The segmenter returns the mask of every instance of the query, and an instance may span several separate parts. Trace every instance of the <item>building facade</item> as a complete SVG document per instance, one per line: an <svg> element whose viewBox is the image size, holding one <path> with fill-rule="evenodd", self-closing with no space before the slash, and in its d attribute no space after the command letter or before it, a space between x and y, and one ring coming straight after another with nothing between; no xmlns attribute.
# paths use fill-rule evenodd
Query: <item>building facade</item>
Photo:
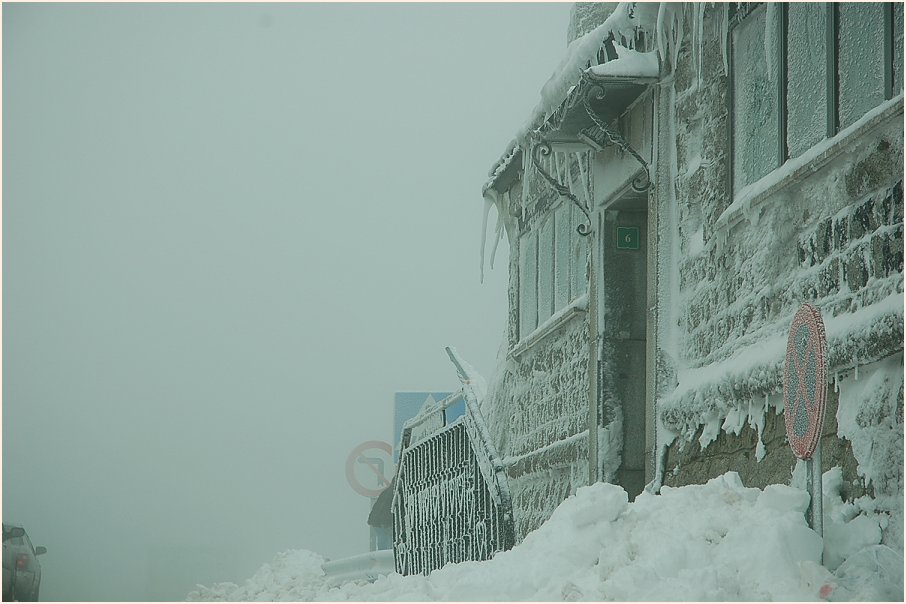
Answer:
<svg viewBox="0 0 906 604"><path fill-rule="evenodd" d="M622 3L575 5L564 61L542 90L540 103L491 171L482 193L498 214L497 238L507 237L510 251L507 352L498 375L492 377L481 411L506 471L518 540L545 521L560 502L582 485L601 480L621 484L631 494L705 481L732 469L750 486L797 481L801 470L786 441L783 417L783 366L789 324L801 303L809 302L821 309L828 337L828 411L822 439L824 471L838 465L843 476L841 494L881 524L885 542L902 549L903 461L903 4L726 4Z"/></svg>

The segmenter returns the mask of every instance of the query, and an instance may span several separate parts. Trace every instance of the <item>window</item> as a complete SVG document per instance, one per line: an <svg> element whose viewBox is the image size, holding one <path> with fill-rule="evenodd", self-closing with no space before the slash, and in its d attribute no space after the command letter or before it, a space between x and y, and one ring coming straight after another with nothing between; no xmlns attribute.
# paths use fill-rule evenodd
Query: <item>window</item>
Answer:
<svg viewBox="0 0 906 604"><path fill-rule="evenodd" d="M778 10L773 6L759 5L738 21L731 31L731 57L733 110L732 115L733 141L732 156L734 190L738 190L765 175L781 164L779 95L780 83L777 54L766 40L770 27L776 36Z"/></svg>
<svg viewBox="0 0 906 604"><path fill-rule="evenodd" d="M519 339L524 338L555 314L585 293L587 280L586 271L586 239L577 233L576 229L585 216L567 200L562 200L538 227L520 236L519 279Z"/></svg>
<svg viewBox="0 0 906 604"><path fill-rule="evenodd" d="M815 108L825 108L828 104L828 51L833 52L833 47L829 48L827 30L832 14L823 3L796 3L788 7L788 35L787 88L787 144L789 156L796 157L826 137L828 132L827 111Z"/></svg>
<svg viewBox="0 0 906 604"><path fill-rule="evenodd" d="M552 212L542 224L538 232L538 324L542 324L554 314L554 298L555 264L554 243L555 217Z"/></svg>
<svg viewBox="0 0 906 604"><path fill-rule="evenodd" d="M732 130L731 174L734 192L759 179L790 158L797 157L825 138L833 136L903 89L903 5L888 3L795 3L783 4L743 3L729 9L734 11L729 39Z"/></svg>
<svg viewBox="0 0 906 604"><path fill-rule="evenodd" d="M519 258L519 335L520 339L529 334L537 325L538 314L537 309L537 232L532 231L524 234L520 237Z"/></svg>
<svg viewBox="0 0 906 604"><path fill-rule="evenodd" d="M870 109L882 103L887 96L885 89L885 31L884 22L887 5L882 3L840 3L836 8L839 46L838 53L839 109L839 128L844 128L855 122Z"/></svg>

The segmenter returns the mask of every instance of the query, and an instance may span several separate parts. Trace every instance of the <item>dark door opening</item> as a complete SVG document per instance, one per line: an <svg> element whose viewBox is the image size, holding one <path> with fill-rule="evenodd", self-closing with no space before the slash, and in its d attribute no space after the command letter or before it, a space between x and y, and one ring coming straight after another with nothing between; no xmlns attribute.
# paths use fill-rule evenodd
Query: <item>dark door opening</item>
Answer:
<svg viewBox="0 0 906 604"><path fill-rule="evenodd" d="M643 490L645 483L646 443L646 367L648 214L647 209L648 193L634 193L623 196L605 210L602 247L601 314L600 328L603 336L601 353L603 418L622 416L623 444L621 462L616 478L633 500Z"/></svg>

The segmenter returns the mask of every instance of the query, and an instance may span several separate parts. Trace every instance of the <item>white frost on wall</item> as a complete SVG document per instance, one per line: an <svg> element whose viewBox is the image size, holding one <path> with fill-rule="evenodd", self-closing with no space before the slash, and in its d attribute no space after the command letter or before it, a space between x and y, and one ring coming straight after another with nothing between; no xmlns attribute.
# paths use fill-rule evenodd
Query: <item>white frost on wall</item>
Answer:
<svg viewBox="0 0 906 604"><path fill-rule="evenodd" d="M902 549L903 502L903 476L904 468L903 445L903 357L901 353L862 368L857 379L854 373L840 383L840 402L837 414L838 434L851 442L853 454L858 464L858 473L874 491L874 507L891 512L891 526Z"/></svg>

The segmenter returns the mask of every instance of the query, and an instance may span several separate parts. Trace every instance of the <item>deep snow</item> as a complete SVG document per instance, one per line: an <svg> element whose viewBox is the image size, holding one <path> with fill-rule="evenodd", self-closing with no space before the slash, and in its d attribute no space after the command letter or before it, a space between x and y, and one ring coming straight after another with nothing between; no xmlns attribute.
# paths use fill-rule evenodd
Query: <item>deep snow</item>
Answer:
<svg viewBox="0 0 906 604"><path fill-rule="evenodd" d="M792 486L770 485L763 490L744 486L734 471L703 484L676 488L663 487L659 496L644 492L631 504L621 486L603 483L581 488L559 506L550 519L510 551L499 553L492 560L449 565L426 576L385 575L373 583L348 583L329 588L321 566L323 557L305 550L283 552L243 584L221 583L189 593L188 600L353 600L357 601L592 600L880 600L903 601L903 554L880 544L882 518L860 510L839 498L841 474L837 467L825 473L825 540L809 529L804 516L809 494Z"/></svg>

